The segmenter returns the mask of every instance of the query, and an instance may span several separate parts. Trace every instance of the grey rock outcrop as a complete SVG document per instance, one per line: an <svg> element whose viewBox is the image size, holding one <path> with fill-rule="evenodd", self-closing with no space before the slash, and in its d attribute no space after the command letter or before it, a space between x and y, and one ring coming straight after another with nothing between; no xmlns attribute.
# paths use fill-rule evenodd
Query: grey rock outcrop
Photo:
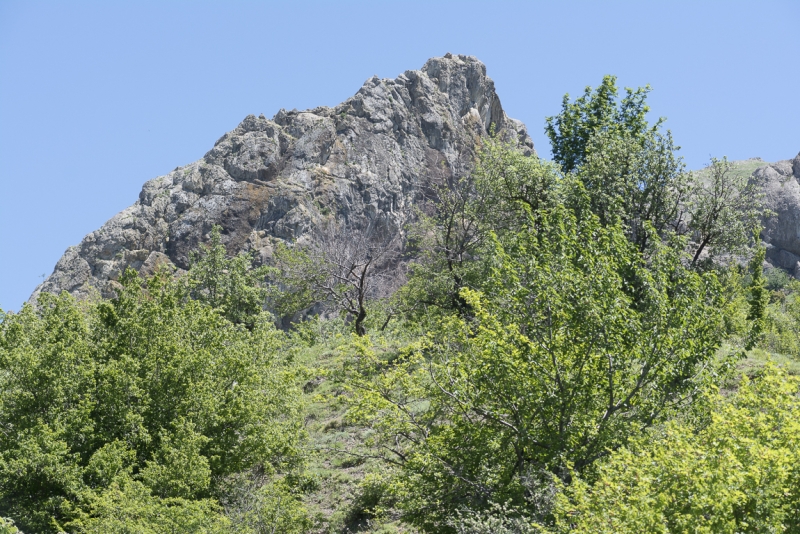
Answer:
<svg viewBox="0 0 800 534"><path fill-rule="evenodd" d="M138 200L65 252L50 276L33 292L32 299L42 291L55 293L65 290L81 298L95 291L107 297L113 294L119 275L128 267L149 273L165 262L181 269L188 269L190 251L206 240L213 225L223 226L223 240L229 251L256 250L266 263L277 241L309 240L310 230L325 220L334 217L356 227L376 222L398 232L427 188L471 171L476 148L494 125L497 134L531 154L535 150L523 123L506 116L484 65L474 57L448 55L428 60L421 70L407 71L394 79L369 78L355 95L334 108L322 107L304 111L279 111L272 120L251 115L217 141L214 147L200 160L144 183Z"/></svg>
<svg viewBox="0 0 800 534"><path fill-rule="evenodd" d="M766 207L773 212L773 216L765 219L762 237L767 244L767 258L770 263L787 270L796 277L800 277L800 153L792 160L780 161L757 169L753 177L762 182Z"/></svg>

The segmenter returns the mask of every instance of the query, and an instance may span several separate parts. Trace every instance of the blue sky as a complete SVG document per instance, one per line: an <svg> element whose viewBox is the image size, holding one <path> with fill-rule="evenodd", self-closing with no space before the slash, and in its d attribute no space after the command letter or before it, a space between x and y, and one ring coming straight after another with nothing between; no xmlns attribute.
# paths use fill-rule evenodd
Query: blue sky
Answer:
<svg viewBox="0 0 800 534"><path fill-rule="evenodd" d="M689 168L701 168L712 155L740 159L757 156L769 161L792 158L800 151L800 36L800 1L633 1L471 2L401 1L185 2L162 0L157 2L0 0L0 308L17 310L68 247L137 199L143 182L202 157L222 135L251 113L271 116L279 110L334 105L352 95L370 76L391 77L422 66L427 58L448 52L475 55L485 63L508 114L526 123L539 153L549 158L550 148L543 131L545 117L557 113L564 93L579 94L586 85L597 85L605 74L617 74L621 86L651 85L652 116L665 116Z"/></svg>

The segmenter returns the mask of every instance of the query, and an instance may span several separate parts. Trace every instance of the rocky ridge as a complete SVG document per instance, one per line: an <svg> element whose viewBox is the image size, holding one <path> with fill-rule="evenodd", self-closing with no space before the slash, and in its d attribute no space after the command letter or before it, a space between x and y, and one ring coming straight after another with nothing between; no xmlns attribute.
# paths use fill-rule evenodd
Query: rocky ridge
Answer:
<svg viewBox="0 0 800 534"><path fill-rule="evenodd" d="M120 274L128 267L149 273L162 264L188 269L190 251L206 240L213 225L220 225L228 251L257 251L263 262L268 262L276 243L307 240L314 227L333 217L355 228L377 223L392 231L401 231L411 209L429 187L470 172L478 144L494 128L498 136L517 145L528 154L535 152L524 124L506 116L484 65L474 57L449 54L428 60L421 70L407 71L394 79L369 78L355 95L334 108L320 107L304 111L280 111L271 119L249 115L234 130L225 134L203 158L145 183L137 201L66 251L49 277L34 291L33 300L41 291L55 293L67 291L82 299L95 291L106 297L113 294Z"/></svg>
<svg viewBox="0 0 800 534"><path fill-rule="evenodd" d="M753 174L754 178L762 183L766 206L774 215L763 220L764 228L761 235L767 246L767 260L773 265L785 269L796 278L800 278L800 153L792 160L786 160L766 165L757 169Z"/></svg>

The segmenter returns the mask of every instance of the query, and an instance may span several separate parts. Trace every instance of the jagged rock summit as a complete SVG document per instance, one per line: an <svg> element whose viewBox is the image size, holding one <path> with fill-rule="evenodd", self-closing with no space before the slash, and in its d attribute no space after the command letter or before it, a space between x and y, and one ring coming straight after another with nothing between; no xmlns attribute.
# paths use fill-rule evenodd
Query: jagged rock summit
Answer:
<svg viewBox="0 0 800 534"><path fill-rule="evenodd" d="M229 251L256 250L266 263L277 241L307 240L313 227L333 217L355 226L376 222L399 232L412 206L428 187L471 171L477 146L493 127L498 136L519 145L527 154L535 151L523 123L506 116L484 64L472 56L448 54L428 60L421 70L407 71L394 79L369 78L355 95L334 108L320 107L304 111L279 111L272 120L251 115L246 117L236 129L224 135L202 159L145 183L137 201L66 251L49 277L33 293L32 300L42 291L56 293L64 290L82 298L97 290L104 296L112 296L119 276L128 266L148 273L164 262L186 270L190 251L206 240L213 225L223 226L223 239Z"/></svg>

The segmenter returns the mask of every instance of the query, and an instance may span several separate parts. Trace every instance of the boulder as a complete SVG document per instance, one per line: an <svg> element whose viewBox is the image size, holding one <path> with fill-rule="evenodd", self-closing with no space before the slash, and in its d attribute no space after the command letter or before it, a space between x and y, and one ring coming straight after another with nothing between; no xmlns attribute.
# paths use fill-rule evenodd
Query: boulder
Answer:
<svg viewBox="0 0 800 534"><path fill-rule="evenodd" d="M764 228L761 235L763 240L767 243L767 259L774 265L785 269L795 276L800 277L798 266L800 259L800 153L792 160L786 160L764 166L754 171L754 178L762 183L765 196L765 205L774 215L763 220Z"/></svg>

